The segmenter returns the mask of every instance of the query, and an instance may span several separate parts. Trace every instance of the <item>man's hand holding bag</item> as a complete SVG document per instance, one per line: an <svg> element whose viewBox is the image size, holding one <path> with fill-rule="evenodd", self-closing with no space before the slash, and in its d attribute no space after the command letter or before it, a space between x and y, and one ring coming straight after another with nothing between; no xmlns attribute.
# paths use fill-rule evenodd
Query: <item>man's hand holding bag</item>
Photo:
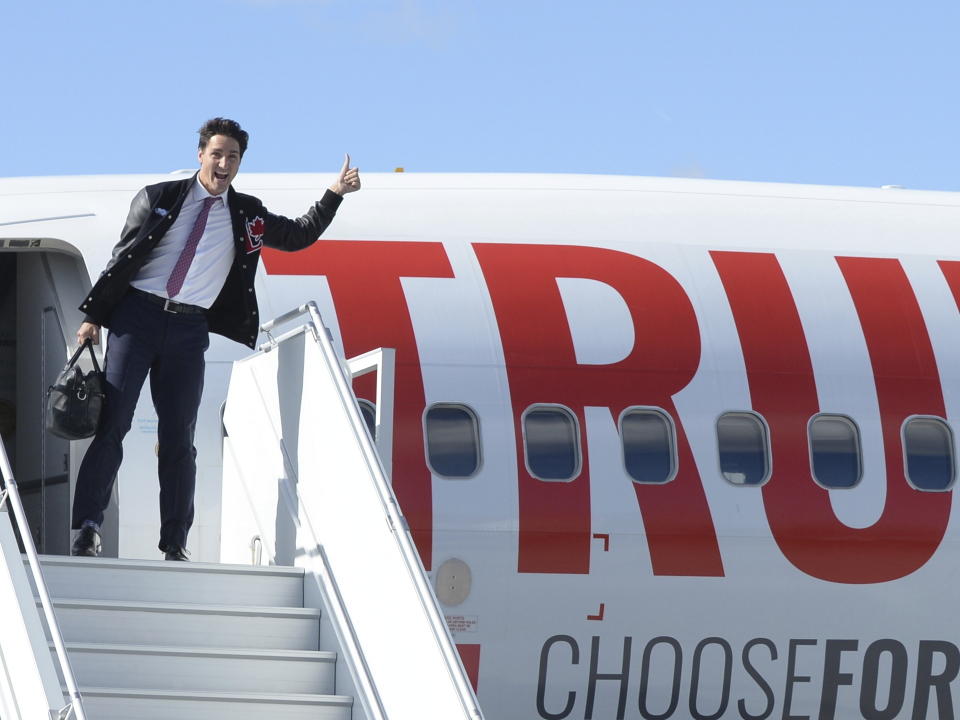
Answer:
<svg viewBox="0 0 960 720"><path fill-rule="evenodd" d="M71 440L81 439L91 437L96 432L105 396L104 389L105 380L92 348L91 340L87 338L76 350L52 386L48 389L46 411L46 429L54 435ZM92 371L85 374L76 362L85 348L89 350L93 365Z"/></svg>

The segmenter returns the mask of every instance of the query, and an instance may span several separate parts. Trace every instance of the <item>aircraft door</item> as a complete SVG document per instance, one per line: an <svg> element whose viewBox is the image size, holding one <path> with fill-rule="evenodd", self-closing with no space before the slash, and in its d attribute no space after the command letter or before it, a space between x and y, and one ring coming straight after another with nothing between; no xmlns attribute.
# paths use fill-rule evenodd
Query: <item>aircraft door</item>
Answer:
<svg viewBox="0 0 960 720"><path fill-rule="evenodd" d="M76 307L89 288L89 279L80 256L46 249L43 245L57 241L29 240L21 250L11 241L5 242L14 251L0 249L0 432L11 460L35 543L40 553L68 555L71 541L70 516L73 492L78 466L90 441L67 441L47 433L44 424L46 392L61 370L74 347L74 334L82 318ZM105 522L104 555L116 555L116 503L111 503L112 516Z"/></svg>

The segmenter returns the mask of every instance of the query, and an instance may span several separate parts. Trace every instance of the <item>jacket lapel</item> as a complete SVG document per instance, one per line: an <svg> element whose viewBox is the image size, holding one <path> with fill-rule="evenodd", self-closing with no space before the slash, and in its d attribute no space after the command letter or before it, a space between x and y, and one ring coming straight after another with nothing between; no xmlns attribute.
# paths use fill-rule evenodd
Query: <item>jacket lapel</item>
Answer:
<svg viewBox="0 0 960 720"><path fill-rule="evenodd" d="M140 234L144 236L154 234L157 241L164 235L180 212L187 195L197 177L196 172L191 178L173 183L164 190L151 209L150 220L146 222Z"/></svg>

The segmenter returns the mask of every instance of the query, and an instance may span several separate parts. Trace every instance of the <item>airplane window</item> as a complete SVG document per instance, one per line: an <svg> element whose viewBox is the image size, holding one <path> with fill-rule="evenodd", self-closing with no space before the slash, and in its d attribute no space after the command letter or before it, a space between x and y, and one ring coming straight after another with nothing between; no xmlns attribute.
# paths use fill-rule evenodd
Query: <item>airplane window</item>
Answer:
<svg viewBox="0 0 960 720"><path fill-rule="evenodd" d="M851 419L844 416L823 414L812 417L808 429L810 445L811 465L814 479L825 488L850 488L859 483L862 475L860 443L858 429Z"/></svg>
<svg viewBox="0 0 960 720"><path fill-rule="evenodd" d="M723 477L731 483L739 485L761 485L769 479L770 467L766 425L757 414L746 412L732 412L721 415L716 424L720 467Z"/></svg>
<svg viewBox="0 0 960 720"><path fill-rule="evenodd" d="M620 425L624 463L627 472L635 482L655 484L670 482L676 474L676 448L674 427L670 418L662 410L634 408L626 411L621 418Z"/></svg>
<svg viewBox="0 0 960 720"><path fill-rule="evenodd" d="M475 474L480 466L479 428L477 417L471 410L461 405L437 404L430 407L425 416L427 455L428 464L432 472L441 476L455 478L467 478Z"/></svg>
<svg viewBox="0 0 960 720"><path fill-rule="evenodd" d="M537 479L551 481L571 481L579 474L580 466L579 434L576 421L572 413L564 408L556 406L534 406L524 412L523 421L524 443L527 466L531 474Z"/></svg>
<svg viewBox="0 0 960 720"><path fill-rule="evenodd" d="M363 419L367 427L368 432L371 438L375 439L376 435L376 409L375 404L368 400L360 398L358 401L359 408Z"/></svg>
<svg viewBox="0 0 960 720"><path fill-rule="evenodd" d="M903 425L903 440L907 479L913 487L920 490L935 491L946 490L952 486L955 475L955 465L952 433L946 422L939 418L922 416L908 419Z"/></svg>

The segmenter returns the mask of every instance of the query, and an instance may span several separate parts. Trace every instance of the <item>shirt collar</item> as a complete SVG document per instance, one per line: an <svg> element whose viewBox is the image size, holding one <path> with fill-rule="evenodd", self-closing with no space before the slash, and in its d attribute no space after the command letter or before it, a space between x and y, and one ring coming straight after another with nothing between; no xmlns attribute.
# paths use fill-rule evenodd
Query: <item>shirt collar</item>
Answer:
<svg viewBox="0 0 960 720"><path fill-rule="evenodd" d="M220 195L213 195L207 191L200 181L198 176L197 176L191 189L189 197L189 200L193 202L200 202L209 197L218 197L222 199L224 209L228 207L227 199L228 201L229 188Z"/></svg>

